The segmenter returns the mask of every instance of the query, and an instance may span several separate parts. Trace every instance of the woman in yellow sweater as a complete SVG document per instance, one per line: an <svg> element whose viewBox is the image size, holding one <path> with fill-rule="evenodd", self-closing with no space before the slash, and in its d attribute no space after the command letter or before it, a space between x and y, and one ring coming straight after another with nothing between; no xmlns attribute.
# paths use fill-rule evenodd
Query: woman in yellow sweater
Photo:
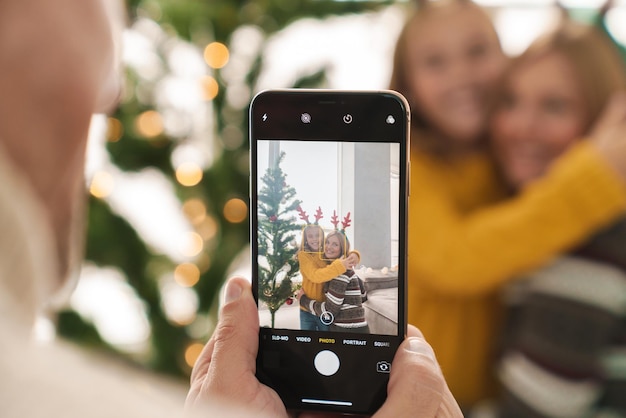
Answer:
<svg viewBox="0 0 626 418"><path fill-rule="evenodd" d="M463 408L471 408L475 403L492 395L495 388L490 366L502 309L498 296L500 286L517 275L543 264L618 218L626 209L626 148L606 132L591 140L582 142L558 159L546 175L513 199L507 199L508 193L501 181L485 141L489 98L507 62L490 19L481 8L469 1L442 0L435 3L423 2L407 22L398 39L390 88L402 92L409 100L412 108L411 169L409 208L408 276L409 280L409 322L419 327L434 347L451 390Z"/></svg>

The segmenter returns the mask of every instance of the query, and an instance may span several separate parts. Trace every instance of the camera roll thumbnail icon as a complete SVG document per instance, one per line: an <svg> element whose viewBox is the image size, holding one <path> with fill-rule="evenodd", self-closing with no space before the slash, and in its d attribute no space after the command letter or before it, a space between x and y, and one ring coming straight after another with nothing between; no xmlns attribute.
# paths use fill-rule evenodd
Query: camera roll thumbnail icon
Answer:
<svg viewBox="0 0 626 418"><path fill-rule="evenodd" d="M378 363L377 361L376 368L377 372L382 373L390 373L391 365L388 361L379 361Z"/></svg>

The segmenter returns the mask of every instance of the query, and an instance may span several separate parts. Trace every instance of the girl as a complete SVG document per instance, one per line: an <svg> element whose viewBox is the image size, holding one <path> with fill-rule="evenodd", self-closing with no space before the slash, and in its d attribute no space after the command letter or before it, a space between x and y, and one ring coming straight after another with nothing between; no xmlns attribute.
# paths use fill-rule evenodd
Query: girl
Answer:
<svg viewBox="0 0 626 418"><path fill-rule="evenodd" d="M409 322L418 326L433 345L452 392L466 409L495 392L495 383L491 373L492 349L502 310L498 297L499 286L512 278L544 263L619 217L626 209L626 150L617 137L611 137L606 130L562 155L545 176L512 200L505 200L508 195L486 145L485 133L489 99L507 61L491 21L482 9L468 0L441 0L433 3L422 1L417 11L409 18L398 39L390 87L408 97L412 108L411 155L411 194L409 198L408 265L409 293Z"/></svg>
<svg viewBox="0 0 626 418"><path fill-rule="evenodd" d="M365 319L365 313L362 304L368 299L362 282L351 267L324 285L324 298L322 302L312 299L301 291L299 297L301 309L315 315L322 322L328 325L331 331L339 331L359 333L369 333L369 328ZM344 234L339 231L332 231L326 237L324 249L324 258L331 264L349 252L349 243Z"/></svg>

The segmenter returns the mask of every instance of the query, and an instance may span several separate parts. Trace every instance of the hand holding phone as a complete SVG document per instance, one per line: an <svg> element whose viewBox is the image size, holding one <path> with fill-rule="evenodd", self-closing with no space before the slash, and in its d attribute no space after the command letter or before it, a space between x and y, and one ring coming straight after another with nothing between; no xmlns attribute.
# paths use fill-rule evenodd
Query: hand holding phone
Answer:
<svg viewBox="0 0 626 418"><path fill-rule="evenodd" d="M253 272L253 291L258 304L260 325L257 376L261 382L276 390L288 409L372 414L385 400L392 360L406 333L406 220L409 110L405 98L394 92L307 90L264 91L256 96L250 107L251 191L251 233Z"/></svg>
<svg viewBox="0 0 626 418"><path fill-rule="evenodd" d="M228 417L285 418L289 416L282 401L272 389L259 383L255 376L255 358L258 347L258 317L249 282L242 278L232 278L227 284L225 293L226 299L215 331L194 366L191 378L191 386L186 402L186 409L194 416L206 416L207 412L212 416ZM416 328L409 325L407 332L408 337L399 347L394 358L388 386L388 397L380 409L374 414L372 418L398 418L418 416L422 418L462 418L462 413L446 385L431 348ZM300 413L298 418L336 416L333 412L327 415Z"/></svg>

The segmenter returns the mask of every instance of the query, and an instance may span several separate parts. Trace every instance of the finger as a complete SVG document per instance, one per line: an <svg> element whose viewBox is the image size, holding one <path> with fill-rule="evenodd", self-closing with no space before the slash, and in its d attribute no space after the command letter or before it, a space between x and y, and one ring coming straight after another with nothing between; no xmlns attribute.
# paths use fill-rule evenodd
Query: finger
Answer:
<svg viewBox="0 0 626 418"><path fill-rule="evenodd" d="M424 339L424 337L421 331L416 327L410 324L408 324L407 329L407 333L408 337L418 337Z"/></svg>
<svg viewBox="0 0 626 418"><path fill-rule="evenodd" d="M205 345L201 353L196 360L192 369L190 380L190 388L185 401L185 407L188 409L192 407L201 394L203 385L210 366L215 345L215 340L212 336Z"/></svg>
<svg viewBox="0 0 626 418"><path fill-rule="evenodd" d="M201 353L194 364L190 378L190 382L192 383L197 380L203 379L207 372L210 364L214 347L215 342L213 338L211 338L204 347Z"/></svg>
<svg viewBox="0 0 626 418"><path fill-rule="evenodd" d="M390 418L418 416L425 418L462 417L459 407L449 391L430 345L422 337L409 337L402 344L398 350L392 364L390 380L388 386L388 397L382 407L373 417L377 418ZM415 333L417 329L409 326L409 333Z"/></svg>
<svg viewBox="0 0 626 418"><path fill-rule="evenodd" d="M230 280L227 284L225 295L225 301L217 327L211 339L214 343L212 358L219 358L219 361L210 361L205 383L211 385L212 392L230 395L238 392L240 388L245 387L243 380L247 381L254 377L256 366L256 356L258 349L258 338L259 320L255 302L252 295L248 281L242 278L237 277ZM258 383L255 378L254 387Z"/></svg>
<svg viewBox="0 0 626 418"><path fill-rule="evenodd" d="M204 347L193 368L190 379L190 388L185 402L186 408L191 407L199 397L203 383L208 372L212 357L215 341L214 339L210 339L208 343Z"/></svg>
<svg viewBox="0 0 626 418"><path fill-rule="evenodd" d="M197 380L204 378L204 377L208 371L210 365L216 338L220 335L216 329L209 341L204 347L193 368L190 379L192 383ZM226 299L225 303L235 300L244 292L243 288L250 287L245 279L234 277L227 285L227 290L225 295ZM220 324L224 325L221 321Z"/></svg>
<svg viewBox="0 0 626 418"><path fill-rule="evenodd" d="M386 403L390 403L392 404L382 408L374 417L389 417L400 416L402 415L395 411L402 411L402 408L407 404L403 403L397 403L397 399L395 398L391 400L388 399ZM298 415L298 418L336 418L345 416L341 414L336 414L313 412L305 412ZM451 406L455 406L458 409L456 402L449 391L446 386L442 397L447 400L447 404L442 405L442 411L455 411ZM419 329L414 326L409 324L407 328L407 333L409 338L418 338L423 340L423 335ZM422 417L421 410L415 409L407 411L407 416L418 416ZM441 417L460 417L463 415L455 415L451 413L447 415L441 415ZM432 351L429 346L426 350L427 356L431 355ZM394 364L402 360L398 357L394 360ZM398 367L394 367L391 374L395 374ZM420 379L420 375L415 375L412 379ZM405 349L402 345L399 349ZM428 417L428 415L423 415L424 417Z"/></svg>
<svg viewBox="0 0 626 418"><path fill-rule="evenodd" d="M211 366L213 355L215 348L216 341L220 333L216 330L203 349L193 367L190 379L190 388L186 400L186 407L190 407L203 395L209 395L208 391L205 384L207 380L208 373ZM234 288L227 285L227 290L226 294L227 298L232 296L233 289L237 292L239 291L237 281L240 279L232 279ZM211 390L211 396L215 394ZM221 321L218 328L222 325Z"/></svg>
<svg viewBox="0 0 626 418"><path fill-rule="evenodd" d="M441 404L441 408L437 418L462 418L463 414L456 400L446 384L443 400Z"/></svg>

